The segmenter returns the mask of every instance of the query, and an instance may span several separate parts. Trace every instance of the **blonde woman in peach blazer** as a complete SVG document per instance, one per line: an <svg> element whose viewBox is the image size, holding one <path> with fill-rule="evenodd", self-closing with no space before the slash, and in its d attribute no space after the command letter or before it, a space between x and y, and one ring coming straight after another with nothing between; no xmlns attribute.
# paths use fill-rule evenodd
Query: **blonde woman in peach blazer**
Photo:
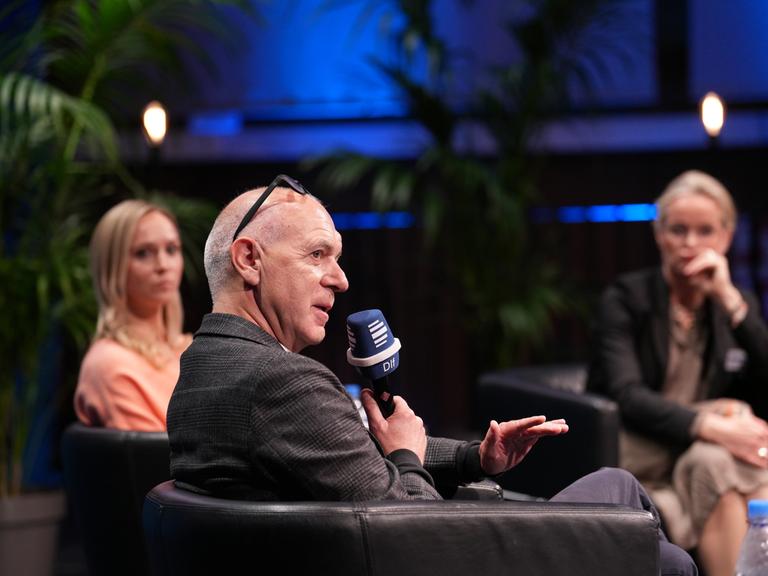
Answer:
<svg viewBox="0 0 768 576"><path fill-rule="evenodd" d="M162 207L139 200L126 200L113 207L101 218L94 231L90 246L91 270L99 307L98 323L94 339L82 362L74 401L76 413L80 421L88 425L140 431L165 431L167 405L179 374L179 357L191 340L191 335L182 333L183 314L179 289L183 270L183 261L179 231L174 216Z"/></svg>

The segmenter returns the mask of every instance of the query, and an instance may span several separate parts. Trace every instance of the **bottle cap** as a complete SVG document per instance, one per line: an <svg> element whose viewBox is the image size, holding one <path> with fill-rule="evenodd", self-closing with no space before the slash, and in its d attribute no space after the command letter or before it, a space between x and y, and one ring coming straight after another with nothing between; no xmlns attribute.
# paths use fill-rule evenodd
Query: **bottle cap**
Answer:
<svg viewBox="0 0 768 576"><path fill-rule="evenodd" d="M361 386L356 383L349 383L344 385L346 390L350 395L354 399L359 399L361 394Z"/></svg>
<svg viewBox="0 0 768 576"><path fill-rule="evenodd" d="M761 516L768 516L768 500L750 500L748 504L748 516L750 519L755 518Z"/></svg>

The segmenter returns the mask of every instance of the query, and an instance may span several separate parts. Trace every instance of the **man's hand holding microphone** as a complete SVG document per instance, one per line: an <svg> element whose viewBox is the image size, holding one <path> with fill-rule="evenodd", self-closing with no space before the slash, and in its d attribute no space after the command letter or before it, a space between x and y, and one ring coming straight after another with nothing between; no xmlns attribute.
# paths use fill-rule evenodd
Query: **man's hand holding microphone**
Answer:
<svg viewBox="0 0 768 576"><path fill-rule="evenodd" d="M400 449L406 449L415 453L423 465L427 443L426 433L422 419L414 413L402 397L391 395L386 377L399 365L400 342L393 335L380 310L372 309L350 315L346 321L350 346L347 352L348 362L357 368L359 373L371 382L371 386L363 388L361 396L362 405L368 417L369 429L380 445L385 455ZM494 476L512 468L521 462L541 437L564 434L569 430L564 418L548 421L545 416L533 416L526 418L499 423L493 420L479 448L481 467L487 475Z"/></svg>

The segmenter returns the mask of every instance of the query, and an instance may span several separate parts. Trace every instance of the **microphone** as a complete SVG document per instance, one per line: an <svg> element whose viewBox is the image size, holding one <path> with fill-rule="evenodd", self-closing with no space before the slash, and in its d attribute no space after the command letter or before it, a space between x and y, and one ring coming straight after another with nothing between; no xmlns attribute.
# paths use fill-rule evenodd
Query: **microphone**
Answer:
<svg viewBox="0 0 768 576"><path fill-rule="evenodd" d="M394 410L394 403L388 387L388 375L394 371L399 365L399 351L401 347L399 339L394 337L381 311L377 309L372 309L353 313L347 317L347 328L349 347L347 351L347 362L355 367L358 373L372 383L374 396L384 417L389 417Z"/></svg>

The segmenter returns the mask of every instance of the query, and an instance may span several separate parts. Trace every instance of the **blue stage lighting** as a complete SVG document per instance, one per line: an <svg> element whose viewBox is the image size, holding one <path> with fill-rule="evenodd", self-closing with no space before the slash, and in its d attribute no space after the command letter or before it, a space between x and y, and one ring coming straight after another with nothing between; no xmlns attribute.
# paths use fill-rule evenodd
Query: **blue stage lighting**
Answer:
<svg viewBox="0 0 768 576"><path fill-rule="evenodd" d="M653 204L626 204L618 207L619 217L618 219L624 221L651 221L655 219L656 215L656 206Z"/></svg>
<svg viewBox="0 0 768 576"><path fill-rule="evenodd" d="M557 209L557 218L560 222L567 223L582 223L586 221L587 212L585 207L577 206L567 206Z"/></svg>
<svg viewBox="0 0 768 576"><path fill-rule="evenodd" d="M594 205L586 207L587 220L591 222L613 222L617 221L617 206L613 205Z"/></svg>

